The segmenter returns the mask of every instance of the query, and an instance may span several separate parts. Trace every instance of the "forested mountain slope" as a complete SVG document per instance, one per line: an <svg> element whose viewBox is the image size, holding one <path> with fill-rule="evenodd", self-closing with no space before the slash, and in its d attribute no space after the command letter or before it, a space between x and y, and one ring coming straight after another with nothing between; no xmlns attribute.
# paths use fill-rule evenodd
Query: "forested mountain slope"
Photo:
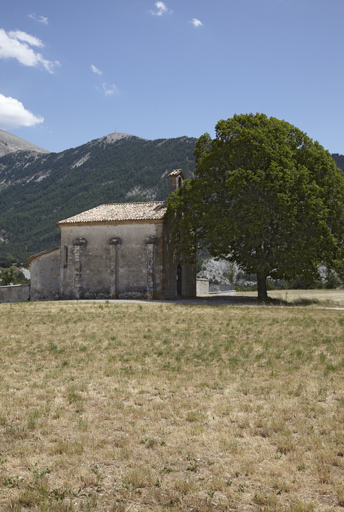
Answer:
<svg viewBox="0 0 344 512"><path fill-rule="evenodd" d="M193 152L196 139L185 137L170 139L146 140L131 135L115 133L61 153L50 153L10 134L0 130L0 147L8 153L0 157L0 265L14 261L25 262L30 255L55 246L59 244L60 231L56 225L58 221L104 203L156 200L166 200L169 194L169 184L168 173L173 169L182 168L187 178L192 174L195 164ZM334 154L333 157L338 167L344 170L344 155Z"/></svg>
<svg viewBox="0 0 344 512"><path fill-rule="evenodd" d="M55 226L58 221L104 203L156 200L166 200L169 194L169 184L168 173L175 168L182 168L188 178L194 169L194 159L193 154L195 139L186 137L171 139L147 140L123 134L111 134L78 147L59 153L40 154L32 152L19 151L7 154L0 158L0 262L15 260L23 262L31 255L59 244L60 230Z"/></svg>

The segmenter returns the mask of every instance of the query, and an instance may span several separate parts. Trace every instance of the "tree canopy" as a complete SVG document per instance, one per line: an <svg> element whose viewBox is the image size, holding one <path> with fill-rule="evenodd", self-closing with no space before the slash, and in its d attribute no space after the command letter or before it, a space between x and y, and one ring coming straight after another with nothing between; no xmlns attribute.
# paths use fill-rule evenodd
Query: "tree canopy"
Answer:
<svg viewBox="0 0 344 512"><path fill-rule="evenodd" d="M245 272L257 274L259 299L267 298L266 278L291 279L299 277L309 282L319 277L319 265L325 265L328 270L334 270L344 276L343 254L344 216L344 178L331 156L318 142L314 142L304 133L287 122L261 114L235 115L232 119L218 121L216 128L216 137L212 140L208 134L201 135L195 147L196 166L194 177L185 181L182 187L170 197L168 209L172 222L172 233L173 241L186 260L192 260L198 248L207 247L213 256L236 262Z"/></svg>

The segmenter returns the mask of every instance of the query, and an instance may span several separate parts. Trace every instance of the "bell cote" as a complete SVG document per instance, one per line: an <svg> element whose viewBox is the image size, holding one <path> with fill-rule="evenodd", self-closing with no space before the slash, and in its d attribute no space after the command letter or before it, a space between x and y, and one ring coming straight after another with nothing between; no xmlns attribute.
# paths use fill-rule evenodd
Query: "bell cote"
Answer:
<svg viewBox="0 0 344 512"><path fill-rule="evenodd" d="M182 185L185 179L185 177L182 170L181 169L177 169L172 171L169 175L170 179L170 193L172 193L179 189Z"/></svg>

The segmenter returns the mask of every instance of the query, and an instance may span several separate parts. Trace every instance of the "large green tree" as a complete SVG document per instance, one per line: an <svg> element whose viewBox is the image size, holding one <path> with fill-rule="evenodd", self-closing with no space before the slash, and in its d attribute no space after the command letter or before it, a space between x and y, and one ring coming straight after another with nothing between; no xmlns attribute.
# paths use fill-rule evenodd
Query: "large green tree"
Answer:
<svg viewBox="0 0 344 512"><path fill-rule="evenodd" d="M213 256L236 262L243 271L257 274L258 286L258 298L267 299L266 277L285 279L300 277L309 282L318 278L320 265L344 275L343 257L344 251L344 179L329 153L317 142L313 142L307 135L287 122L261 114L237 115L230 119L219 121L216 127L216 136L213 140L207 133L198 138L195 151L196 163L194 178L185 181L181 189L170 197L168 209L172 224L172 238L186 260L192 260L198 248L207 247Z"/></svg>

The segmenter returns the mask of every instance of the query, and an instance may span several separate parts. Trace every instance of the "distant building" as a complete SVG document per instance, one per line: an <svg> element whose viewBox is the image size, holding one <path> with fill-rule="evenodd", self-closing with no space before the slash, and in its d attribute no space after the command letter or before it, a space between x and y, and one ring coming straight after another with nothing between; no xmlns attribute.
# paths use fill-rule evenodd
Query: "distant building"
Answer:
<svg viewBox="0 0 344 512"><path fill-rule="evenodd" d="M105 204L61 221L57 224L61 230L61 246L30 257L31 283L30 296L31 300L80 299L108 299L112 298L135 299L172 299L194 297L196 293L196 272L195 265L181 264L179 256L170 242L170 222L167 218L167 202ZM181 169L170 172L171 192L177 190L182 184L184 177Z"/></svg>

